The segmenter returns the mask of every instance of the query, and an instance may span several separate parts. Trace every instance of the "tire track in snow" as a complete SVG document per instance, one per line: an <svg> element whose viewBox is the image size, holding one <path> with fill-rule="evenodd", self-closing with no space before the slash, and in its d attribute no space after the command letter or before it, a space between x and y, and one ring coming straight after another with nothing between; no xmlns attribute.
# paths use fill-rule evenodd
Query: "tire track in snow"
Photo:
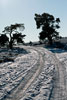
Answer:
<svg viewBox="0 0 67 100"><path fill-rule="evenodd" d="M57 58L56 54L54 54L49 51L45 49L45 52L48 56L49 54L52 59L55 66L54 80L54 84L53 88L51 92L48 100L67 100L67 87L66 84L67 86L66 79L66 71L65 66L63 62L59 62L61 61Z"/></svg>
<svg viewBox="0 0 67 100"><path fill-rule="evenodd" d="M42 71L41 72L34 82L33 83L28 89L25 93L25 96L20 100L49 100L51 93L53 89L53 86L54 76L53 76L55 71L54 62L51 56L51 54L50 56L48 51L47 53L47 50L43 48L39 47L37 48L40 53L41 53L44 58L43 61L44 59L44 66L42 67Z"/></svg>
<svg viewBox="0 0 67 100"><path fill-rule="evenodd" d="M36 65L28 71L24 78L24 79L18 87L8 96L3 100L20 100L23 96L25 92L32 83L40 73L43 65L43 58L41 53L37 51L39 50L32 48L30 48L29 47L27 48L33 50L37 52L39 56L39 60L38 60Z"/></svg>
<svg viewBox="0 0 67 100"><path fill-rule="evenodd" d="M48 56L49 54L53 62L54 65L55 63L55 68L56 72L54 76L55 79L54 86L51 92L49 98L48 96L49 99L48 100L67 100L67 96L66 92L67 94L66 85L65 72L66 74L64 67L65 67L63 63L59 61L59 59L55 56L57 55L55 55L50 52L46 50L45 51ZM43 55L41 54L42 52L40 54L39 50L35 49L37 48L30 47L30 49L29 47L27 48L32 50L34 49L34 51L36 51L39 55L39 60L37 62L36 66L29 70L28 71L24 78L24 79L21 83L15 90L16 91L12 91L12 95L11 93L8 98L2 100L21 100L19 99L23 100L24 99L20 99L25 95L25 92L35 80L36 78L37 77L38 77L41 72L41 70L43 66ZM41 100L46 100L45 98ZM37 99L40 100L42 99Z"/></svg>
<svg viewBox="0 0 67 100"><path fill-rule="evenodd" d="M51 97L50 96L49 100L67 100L67 95L66 82L65 76L66 74L65 67L63 63L59 61L59 60L56 55L57 54L53 54L51 55L55 62L56 67L55 68L56 71L55 76L54 89L53 89Z"/></svg>
<svg viewBox="0 0 67 100"><path fill-rule="evenodd" d="M25 72L29 72L31 68L32 68L36 65L39 58L39 57L38 53L32 50L29 54L25 55L21 55L21 58L20 56L18 57L17 58L14 63L15 64L11 63L10 62L10 66L9 63L5 63L0 66L0 84L1 82L0 87L0 100L5 100L6 97L13 92L15 88L17 88L22 81L23 81L24 77L27 73ZM2 71L1 69L2 67Z"/></svg>

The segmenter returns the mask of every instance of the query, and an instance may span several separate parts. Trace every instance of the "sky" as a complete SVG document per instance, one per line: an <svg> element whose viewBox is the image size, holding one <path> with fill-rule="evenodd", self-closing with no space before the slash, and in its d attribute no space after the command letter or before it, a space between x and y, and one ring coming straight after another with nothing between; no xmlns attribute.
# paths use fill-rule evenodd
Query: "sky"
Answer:
<svg viewBox="0 0 67 100"><path fill-rule="evenodd" d="M40 14L45 13L43 12L48 13L54 15L55 18L59 17L61 21L60 24L60 29L57 31L61 32L59 33L60 35L65 37L66 35L67 37L67 12L66 14L67 6L67 0L0 0L0 33L2 33L2 30L3 32L5 26L10 26L11 24L20 23L24 23L25 29L22 33L26 35L25 39L24 40L25 42L34 41L38 41L39 32L41 32L41 29L37 29L36 27L36 23L34 19L35 15L35 13Z"/></svg>

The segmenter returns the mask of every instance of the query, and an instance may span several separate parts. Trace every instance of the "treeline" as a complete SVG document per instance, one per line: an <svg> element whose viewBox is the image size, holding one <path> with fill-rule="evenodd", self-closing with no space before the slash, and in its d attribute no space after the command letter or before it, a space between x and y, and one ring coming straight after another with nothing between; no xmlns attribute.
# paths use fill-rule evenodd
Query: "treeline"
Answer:
<svg viewBox="0 0 67 100"><path fill-rule="evenodd" d="M41 28L42 30L39 34L39 38L40 42L45 42L45 40L48 40L48 43L51 44L52 44L55 39L60 38L59 34L60 33L56 30L60 28L59 23L60 23L60 19L59 18L55 18L53 15L46 13L42 13L44 14L39 15L41 14L35 14L35 17L34 18L36 22L37 29ZM12 49L13 48L13 44L16 42L17 43L24 43L24 41L23 40L26 35L24 34L23 36L22 31L25 29L24 24L20 24L16 23L17 24L13 24L9 26L6 26L3 31L3 34L0 34L0 45L3 46L7 44L8 44L9 48ZM20 31L21 29L21 33Z"/></svg>

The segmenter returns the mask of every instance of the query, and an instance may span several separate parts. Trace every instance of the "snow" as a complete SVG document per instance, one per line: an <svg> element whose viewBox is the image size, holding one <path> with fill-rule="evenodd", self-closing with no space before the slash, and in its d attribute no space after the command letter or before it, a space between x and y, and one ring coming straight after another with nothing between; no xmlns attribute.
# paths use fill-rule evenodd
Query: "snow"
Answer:
<svg viewBox="0 0 67 100"><path fill-rule="evenodd" d="M33 66L34 68L34 64L35 66L38 60L39 56L36 51L33 51L33 49L30 53L25 55L21 54L21 56L19 56L16 58L14 63L10 62L6 63L8 62L0 64L0 99L4 98L5 96L5 95L9 94L12 90L16 88L24 78L25 74L26 76L27 71L31 69Z"/></svg>
<svg viewBox="0 0 67 100"><path fill-rule="evenodd" d="M44 56L45 54L44 65L42 71L36 79L35 81L28 89L25 93L25 96L20 100L45 100L43 99L48 100L50 98L53 87L53 85L55 70L54 61L52 61L51 56L47 54L47 50L45 48L45 52L43 48L38 48L38 51L42 53L41 54Z"/></svg>
<svg viewBox="0 0 67 100"><path fill-rule="evenodd" d="M57 57L60 61L61 62L65 65L66 71L67 73L67 52L62 53L56 54Z"/></svg>
<svg viewBox="0 0 67 100"><path fill-rule="evenodd" d="M11 92L12 91L19 86L26 75L28 71L32 69L32 71L34 67L36 67L39 60L39 56L40 58L39 54L41 54L43 58L44 63L41 71L38 77L36 77L35 81L31 84L29 88L26 90L24 96L19 100L49 100L50 97L53 89L54 88L54 84L55 72L56 74L55 69L55 61L54 61L52 53L46 49L41 47L33 48L35 47L25 47L25 49L29 52L26 54L19 54L16 58L14 62L9 62L1 63L0 66L0 100L3 100L1 99L6 97L5 96L10 94ZM58 59L65 64L66 70L67 72L67 52L57 53L57 51L56 53L54 52ZM56 48L55 50L56 51Z"/></svg>

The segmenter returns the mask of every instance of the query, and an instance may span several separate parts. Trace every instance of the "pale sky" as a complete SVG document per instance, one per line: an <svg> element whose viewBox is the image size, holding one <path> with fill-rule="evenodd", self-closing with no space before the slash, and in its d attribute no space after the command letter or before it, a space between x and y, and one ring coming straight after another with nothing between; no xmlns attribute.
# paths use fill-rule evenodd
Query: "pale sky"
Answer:
<svg viewBox="0 0 67 100"><path fill-rule="evenodd" d="M25 29L22 33L27 35L24 40L24 41L28 42L26 41L37 41L38 39L39 32L41 31L40 29L36 29L36 23L34 19L34 17L35 13L40 14L44 13L44 12L54 15L55 19L57 17L59 17L61 21L60 26L62 27L57 31L59 31L61 36L67 36L67 12L66 14L67 10L66 12L67 8L67 0L0 0L0 33L2 32L5 26L9 26L10 24L19 23L24 23Z"/></svg>

